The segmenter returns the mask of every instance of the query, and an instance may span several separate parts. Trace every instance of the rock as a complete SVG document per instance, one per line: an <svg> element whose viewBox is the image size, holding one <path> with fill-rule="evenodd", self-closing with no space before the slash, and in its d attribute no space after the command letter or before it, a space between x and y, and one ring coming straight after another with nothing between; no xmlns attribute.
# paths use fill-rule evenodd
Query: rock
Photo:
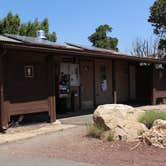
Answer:
<svg viewBox="0 0 166 166"><path fill-rule="evenodd" d="M60 120L56 120L56 121L51 124L60 125L62 124Z"/></svg>
<svg viewBox="0 0 166 166"><path fill-rule="evenodd" d="M139 116L145 113L145 111L138 109L136 109L130 106L121 104L105 104L107 105L102 105L97 108L94 113L93 116L94 123L105 127L112 132L114 136L114 140L120 140L131 141L135 141L143 132L147 131L147 129L144 124L138 122L138 120Z"/></svg>
<svg viewBox="0 0 166 166"><path fill-rule="evenodd" d="M150 145L154 145L154 146L162 148L166 148L166 121L164 120L163 120L157 119L159 120L155 120L151 129L143 134L142 138L144 142Z"/></svg>
<svg viewBox="0 0 166 166"><path fill-rule="evenodd" d="M144 132L148 130L145 126L144 124L134 121L125 120L120 123L123 125L116 125L118 126L114 128L114 140L119 140L131 142L133 141L137 141L139 139L139 135L140 137Z"/></svg>

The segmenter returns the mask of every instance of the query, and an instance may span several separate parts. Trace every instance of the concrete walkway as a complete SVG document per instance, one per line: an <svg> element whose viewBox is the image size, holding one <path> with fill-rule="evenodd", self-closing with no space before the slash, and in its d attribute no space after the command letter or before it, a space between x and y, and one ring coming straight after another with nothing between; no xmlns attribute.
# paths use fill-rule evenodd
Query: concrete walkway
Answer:
<svg viewBox="0 0 166 166"><path fill-rule="evenodd" d="M79 125L93 124L93 120L92 116L94 115L91 114L87 114L89 115L84 115L72 117L63 118L59 119L62 124Z"/></svg>
<svg viewBox="0 0 166 166"><path fill-rule="evenodd" d="M41 124L35 125L35 124L27 126L23 126L15 128L9 128L5 134L1 133L0 134L0 144L2 144L26 139L41 135L45 135L51 133L60 131L71 128L75 127L75 125L65 124L61 124L60 121L57 120L55 123L49 124L51 123Z"/></svg>

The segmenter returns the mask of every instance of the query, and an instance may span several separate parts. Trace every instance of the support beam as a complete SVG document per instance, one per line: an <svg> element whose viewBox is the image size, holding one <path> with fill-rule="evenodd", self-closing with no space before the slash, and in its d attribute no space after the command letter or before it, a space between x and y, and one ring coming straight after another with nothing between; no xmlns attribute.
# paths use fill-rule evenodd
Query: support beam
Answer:
<svg viewBox="0 0 166 166"><path fill-rule="evenodd" d="M116 104L117 102L117 92L116 79L116 66L115 62L116 64L115 60L112 60L112 93L113 103Z"/></svg>
<svg viewBox="0 0 166 166"><path fill-rule="evenodd" d="M3 60L4 56L5 55L7 51L5 49L2 54L0 56L0 126L1 130L4 130L8 128L8 113L6 109L5 111L4 102L4 64Z"/></svg>
<svg viewBox="0 0 166 166"><path fill-rule="evenodd" d="M151 81L152 79L151 84L151 103L152 105L156 105L156 89L155 86L156 88L155 81L155 76L154 78L155 70L155 66L153 63L151 66Z"/></svg>
<svg viewBox="0 0 166 166"><path fill-rule="evenodd" d="M131 66L128 62L128 101L132 100L131 99L131 91L130 86L131 88L131 81L130 83L131 77L130 68Z"/></svg>
<svg viewBox="0 0 166 166"><path fill-rule="evenodd" d="M55 122L56 120L56 106L55 91L55 65L52 57L48 57L48 81L49 97L49 111L50 123Z"/></svg>
<svg viewBox="0 0 166 166"><path fill-rule="evenodd" d="M96 106L96 86L95 73L95 60L93 60L93 97L94 109Z"/></svg>

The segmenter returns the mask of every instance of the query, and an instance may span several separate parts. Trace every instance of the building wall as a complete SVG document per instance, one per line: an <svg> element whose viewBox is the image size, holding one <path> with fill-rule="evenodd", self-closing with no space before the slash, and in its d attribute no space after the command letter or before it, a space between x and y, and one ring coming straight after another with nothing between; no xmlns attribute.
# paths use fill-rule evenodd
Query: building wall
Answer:
<svg viewBox="0 0 166 166"><path fill-rule="evenodd" d="M112 61L110 60L95 60L95 87L96 105L105 104L113 103L112 102Z"/></svg>
<svg viewBox="0 0 166 166"><path fill-rule="evenodd" d="M117 96L117 101L118 103L127 102L129 99L129 76L128 63L124 61L116 61L115 64L116 80Z"/></svg>
<svg viewBox="0 0 166 166"><path fill-rule="evenodd" d="M10 115L25 114L29 113L44 112L49 112L50 117L52 115L50 110L55 110L50 100L51 100L51 97L54 97L54 89L51 93L49 88L52 84L52 81L50 84L50 76L49 69L52 65L48 65L47 58L46 56L35 53L29 52L15 52L11 51L13 52L8 52L8 53L5 58L4 66L4 110L8 112L8 117L10 121ZM26 77L25 74L25 66L33 66L33 77ZM55 101L51 101L54 103L55 103Z"/></svg>
<svg viewBox="0 0 166 166"><path fill-rule="evenodd" d="M154 96L156 98L166 98L166 69L157 69L159 70L155 70L154 73L154 87L155 91Z"/></svg>

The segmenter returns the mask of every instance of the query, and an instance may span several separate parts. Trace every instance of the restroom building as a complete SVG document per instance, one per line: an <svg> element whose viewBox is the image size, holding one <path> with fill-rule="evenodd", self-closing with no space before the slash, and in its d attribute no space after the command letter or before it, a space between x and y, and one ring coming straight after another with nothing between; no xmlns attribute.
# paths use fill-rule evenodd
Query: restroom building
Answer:
<svg viewBox="0 0 166 166"><path fill-rule="evenodd" d="M74 111L92 109L101 104L120 103L136 103L155 104L166 100L166 61L157 59L132 56L126 55L115 51L79 45L68 43L60 44L37 38L25 37L7 34L0 36L0 125L3 129L7 128L12 116L19 115L23 115L36 113L47 112L51 123L55 121L57 113L61 113L67 111Z"/></svg>

